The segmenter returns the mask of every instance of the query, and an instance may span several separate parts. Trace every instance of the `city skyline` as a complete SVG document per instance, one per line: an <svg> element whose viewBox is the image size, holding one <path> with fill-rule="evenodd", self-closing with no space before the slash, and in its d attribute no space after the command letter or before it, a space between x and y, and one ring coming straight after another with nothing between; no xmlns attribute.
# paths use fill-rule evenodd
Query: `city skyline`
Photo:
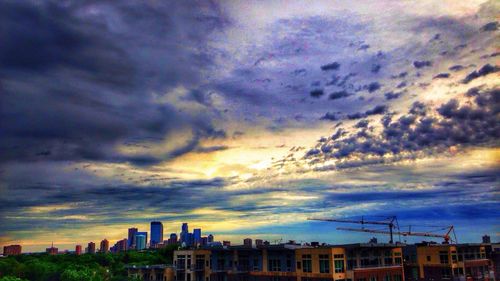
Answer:
<svg viewBox="0 0 500 281"><path fill-rule="evenodd" d="M500 241L500 104L499 25L500 3L494 0L346 1L195 1L97 2L91 1L4 1L0 7L0 172L0 246L21 244L24 251L43 251L53 243L63 249L94 242L98 251L103 238L113 242L132 237L126 230L135 227L144 234L146 245L160 236L151 234L151 222L161 222L165 241L174 233L183 239L178 227L189 221L189 233L198 240L210 232L217 241L241 241L245 238L345 243L368 240L372 234L337 231L335 224L306 220L311 217L348 218L397 216L402 228L426 231L428 226L454 226L460 242L474 242L487 233L495 241ZM407 237L413 243L423 239ZM381 241L388 237L375 235Z"/></svg>

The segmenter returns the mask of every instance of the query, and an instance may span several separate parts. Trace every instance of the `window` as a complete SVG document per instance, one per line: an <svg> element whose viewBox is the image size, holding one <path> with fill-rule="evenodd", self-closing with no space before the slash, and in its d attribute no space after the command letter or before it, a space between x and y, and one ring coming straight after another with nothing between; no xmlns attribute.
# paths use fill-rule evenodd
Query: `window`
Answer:
<svg viewBox="0 0 500 281"><path fill-rule="evenodd" d="M351 270L357 267L357 260L355 259L350 259L348 260L347 261L347 270Z"/></svg>
<svg viewBox="0 0 500 281"><path fill-rule="evenodd" d="M448 264L449 262L448 252L444 251L440 251L439 253L440 261L441 264Z"/></svg>
<svg viewBox="0 0 500 281"><path fill-rule="evenodd" d="M270 258L268 262L268 270L271 271L281 271L281 263L279 259L274 258Z"/></svg>
<svg viewBox="0 0 500 281"><path fill-rule="evenodd" d="M451 269L449 268L442 268L442 276L443 280L445 278L449 279L451 275Z"/></svg>
<svg viewBox="0 0 500 281"><path fill-rule="evenodd" d="M297 263L297 269L301 269L301 263L299 260Z"/></svg>
<svg viewBox="0 0 500 281"><path fill-rule="evenodd" d="M372 281L377 281L377 277L375 276L371 276L369 280Z"/></svg>
<svg viewBox="0 0 500 281"><path fill-rule="evenodd" d="M366 278L358 278L357 281L366 281Z"/></svg>
<svg viewBox="0 0 500 281"><path fill-rule="evenodd" d="M312 264L311 255L302 255L303 272L312 272Z"/></svg>
<svg viewBox="0 0 500 281"><path fill-rule="evenodd" d="M335 273L343 273L344 271L344 260L334 260L335 268Z"/></svg>
<svg viewBox="0 0 500 281"><path fill-rule="evenodd" d="M431 260L431 256L427 256L426 258L427 262L430 262Z"/></svg>
<svg viewBox="0 0 500 281"><path fill-rule="evenodd" d="M402 258L400 257L396 257L394 260L396 265L401 265L402 263Z"/></svg>
<svg viewBox="0 0 500 281"><path fill-rule="evenodd" d="M384 281L391 281L391 276L390 275L386 275L384 278Z"/></svg>
<svg viewBox="0 0 500 281"><path fill-rule="evenodd" d="M398 275L394 275L393 281L401 281L402 279L401 275L397 274Z"/></svg>
<svg viewBox="0 0 500 281"><path fill-rule="evenodd" d="M330 273L330 260L328 255L319 255L319 261L320 269L320 273Z"/></svg>
<svg viewBox="0 0 500 281"><path fill-rule="evenodd" d="M384 264L385 266L392 265L392 257L385 257L384 260Z"/></svg>
<svg viewBox="0 0 500 281"><path fill-rule="evenodd" d="M254 271L258 271L259 269L259 261L258 259L254 259L253 264L253 269Z"/></svg>

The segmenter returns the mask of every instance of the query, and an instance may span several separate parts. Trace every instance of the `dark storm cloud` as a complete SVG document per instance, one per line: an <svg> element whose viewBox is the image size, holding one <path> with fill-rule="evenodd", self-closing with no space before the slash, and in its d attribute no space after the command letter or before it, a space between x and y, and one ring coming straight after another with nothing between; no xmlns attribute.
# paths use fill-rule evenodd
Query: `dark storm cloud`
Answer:
<svg viewBox="0 0 500 281"><path fill-rule="evenodd" d="M401 93L399 92L394 92L390 91L392 92L388 92L384 94L384 95L387 100L396 99L400 97Z"/></svg>
<svg viewBox="0 0 500 281"><path fill-rule="evenodd" d="M336 91L338 92L334 92L329 95L329 99L334 100L349 97L349 96L354 95L353 94L346 91Z"/></svg>
<svg viewBox="0 0 500 281"><path fill-rule="evenodd" d="M325 71L334 70L338 70L340 68L340 64L338 62L335 62L321 66L321 70Z"/></svg>
<svg viewBox="0 0 500 281"><path fill-rule="evenodd" d="M415 68L419 69L424 67L428 67L432 66L432 62L430 61L414 61L413 64Z"/></svg>
<svg viewBox="0 0 500 281"><path fill-rule="evenodd" d="M490 31L494 31L498 30L498 22L490 22L481 27L481 31L486 31L486 32Z"/></svg>
<svg viewBox="0 0 500 281"><path fill-rule="evenodd" d="M181 84L187 83L195 85L200 78L200 72L212 64L212 55L208 46L202 51L190 51L178 45L164 43L181 36L193 44L205 46L210 34L230 23L220 12L216 5L209 5L203 10L191 11L188 5L169 3L138 6L131 4L122 3L112 6L105 3L83 3L65 4L54 2L44 2L35 5L29 2L6 2L0 9L0 33L3 39L0 45L1 105L0 147L2 151L1 161L25 161L40 160L40 155L49 160L63 160L126 161L137 164L155 163L188 152L196 147L201 139L220 136L219 129L215 129L207 112L182 112L170 104L157 102L151 92L166 92ZM173 138L176 131L187 128L192 130L194 138L175 150L159 157L146 154L127 156L115 151L114 147L134 139L153 139L158 141ZM194 88L189 94L193 101L210 107L210 101L206 94ZM102 16L88 13L90 9L107 12L114 22L104 21Z"/></svg>
<svg viewBox="0 0 500 281"><path fill-rule="evenodd" d="M318 153L304 156L308 159L317 157L338 159L345 162L337 164L337 167L351 167L384 162L383 158L364 160L366 156L379 156L390 155L396 158L405 153L407 158L418 152L437 151L444 151L453 145L489 145L498 144L498 138L500 134L500 126L498 122L498 114L500 110L500 96L497 89L476 90L471 104L462 104L453 99L443 104L435 110L442 118L437 118L429 113L430 109L423 103L415 102L406 115L401 116L395 121L390 113L382 118L383 133L372 133L365 130L354 132L334 142L327 142L319 143L317 149ZM370 114L367 113L382 114L387 110L384 106L379 106L363 114L353 115L348 116L349 119L358 119ZM348 160L358 155L362 160ZM320 151L329 151L321 155ZM321 149L326 146L329 149Z"/></svg>
<svg viewBox="0 0 500 281"><path fill-rule="evenodd" d="M369 84L366 87L366 88L370 94L371 93L374 92L380 89L381 88L381 84L378 82L373 82Z"/></svg>
<svg viewBox="0 0 500 281"><path fill-rule="evenodd" d="M325 120L334 121L338 120L338 118L336 114L331 112L328 112L319 119L321 120Z"/></svg>
<svg viewBox="0 0 500 281"><path fill-rule="evenodd" d="M500 71L500 67L491 65L490 64L486 64L478 70L475 70L467 75L462 81L462 83L466 84L472 81L473 80L486 75Z"/></svg>
<svg viewBox="0 0 500 281"><path fill-rule="evenodd" d="M312 90L310 93L310 96L314 98L318 98L324 95L324 91L321 89L314 89L316 90Z"/></svg>
<svg viewBox="0 0 500 281"><path fill-rule="evenodd" d="M442 79L449 78L450 76L450 74L448 73L440 73L436 75L432 78L435 79Z"/></svg>

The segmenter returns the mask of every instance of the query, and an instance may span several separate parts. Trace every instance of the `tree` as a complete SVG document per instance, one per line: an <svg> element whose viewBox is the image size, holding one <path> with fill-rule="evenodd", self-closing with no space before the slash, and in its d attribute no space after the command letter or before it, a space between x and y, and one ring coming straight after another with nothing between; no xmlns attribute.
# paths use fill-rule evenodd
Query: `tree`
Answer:
<svg viewBox="0 0 500 281"><path fill-rule="evenodd" d="M1 278L0 277L0 281L27 281L29 280L19 278L12 276L5 276Z"/></svg>

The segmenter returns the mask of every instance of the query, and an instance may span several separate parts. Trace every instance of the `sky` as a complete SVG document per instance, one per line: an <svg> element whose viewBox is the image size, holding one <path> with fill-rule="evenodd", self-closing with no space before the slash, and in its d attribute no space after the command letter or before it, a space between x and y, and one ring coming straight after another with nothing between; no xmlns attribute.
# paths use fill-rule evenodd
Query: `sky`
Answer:
<svg viewBox="0 0 500 281"><path fill-rule="evenodd" d="M273 242L290 240L335 243L365 242L375 235L381 242L389 239L384 235L340 231L335 228L360 226L306 220L311 217L382 219L396 214L401 230L442 231L445 226L454 225L459 242L479 242L484 233L500 241L500 78L499 2L494 0L392 1L19 1L3 0L0 6L0 245L21 244L24 252L45 250L52 242L61 249L74 249L74 245L107 239L113 242L126 237L129 226L149 231L149 221L162 220L166 233L179 232L182 221L237 245L245 237L266 239ZM400 241L415 242L426 238L408 236Z"/></svg>

